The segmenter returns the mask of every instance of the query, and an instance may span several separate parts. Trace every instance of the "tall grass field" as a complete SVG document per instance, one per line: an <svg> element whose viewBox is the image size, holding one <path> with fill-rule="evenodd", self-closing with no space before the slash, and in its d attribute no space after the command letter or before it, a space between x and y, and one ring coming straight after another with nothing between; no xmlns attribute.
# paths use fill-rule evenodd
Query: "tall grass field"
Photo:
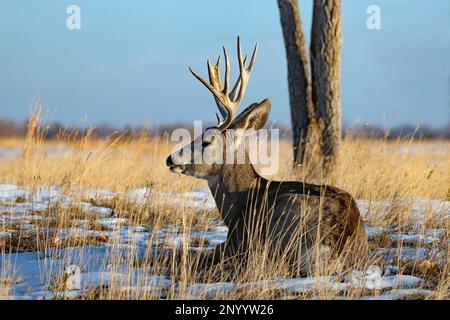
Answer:
<svg viewBox="0 0 450 320"><path fill-rule="evenodd" d="M415 138L395 140L345 137L343 141L338 166L333 176L317 183L330 183L349 192L355 198L365 223L365 230L369 240L369 256L349 269L343 267L339 260L323 261L306 277L290 274L285 261L271 257L266 248L259 248L246 263L224 262L207 269L199 267L199 257L224 240L227 232L205 181L169 172L164 160L174 150L168 134L152 137L144 134L124 135L118 133L103 139L93 138L91 129L85 133L63 132L55 139L45 139L46 126L39 123L39 111L30 117L26 138L0 138L0 299L7 299L326 299L450 299L450 141L428 141ZM280 151L281 167L273 179L293 180L291 141L282 141Z"/></svg>

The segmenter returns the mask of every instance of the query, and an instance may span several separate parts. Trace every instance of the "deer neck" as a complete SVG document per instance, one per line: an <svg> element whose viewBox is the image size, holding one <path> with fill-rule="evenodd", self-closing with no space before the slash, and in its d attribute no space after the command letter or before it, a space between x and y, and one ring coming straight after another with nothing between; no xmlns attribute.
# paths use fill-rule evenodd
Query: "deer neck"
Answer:
<svg viewBox="0 0 450 320"><path fill-rule="evenodd" d="M245 207L250 189L254 187L261 178L258 173L254 170L253 166L249 161L247 153L244 164L225 164L220 174L212 179L208 180L209 187L214 197L217 206L226 224L229 225L235 221L236 217L240 216Z"/></svg>

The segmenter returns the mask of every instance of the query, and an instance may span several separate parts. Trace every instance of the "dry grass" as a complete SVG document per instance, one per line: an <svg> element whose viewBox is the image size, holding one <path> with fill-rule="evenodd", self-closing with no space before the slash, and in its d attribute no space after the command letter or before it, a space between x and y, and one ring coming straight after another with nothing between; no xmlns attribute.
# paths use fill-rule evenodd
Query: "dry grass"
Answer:
<svg viewBox="0 0 450 320"><path fill-rule="evenodd" d="M74 140L71 134L62 135L56 141L46 141L38 137L45 134L37 129L38 113L30 120L29 133L26 140L14 139L0 140L0 146L10 147L23 147L23 155L11 158L0 158L0 183L22 185L34 190L42 186L60 186L67 195L98 206L111 208L117 217L125 217L130 220L126 223L146 226L155 231L169 225L179 226L183 232L188 234L196 230L206 230L209 222L218 220L218 212L198 211L188 208L177 210L150 194L147 203L137 203L120 194L136 188L147 187L157 191L184 192L207 187L205 182L184 176L177 176L169 172L165 165L165 159L171 151L172 145L167 138L150 138L142 136L131 139L115 136L102 140L91 139L89 133L81 139ZM425 199L450 200L450 142L359 140L348 138L343 143L339 166L334 176L325 180L351 193L355 198L373 201L385 201L389 208L387 214L375 205L364 218L370 226L382 226L394 232L409 230L424 232L424 225L419 225L411 213L411 205L403 199ZM206 244L205 239L200 238L183 241L181 254L173 251L173 256L177 255L176 264L173 259L150 255L151 249L159 247L157 239L150 238L145 259L128 257L126 262L131 270L138 265L143 274L156 273L178 280L178 287L166 289L156 295L152 291L139 292L126 286L113 284L92 288L81 298L92 299L162 298L189 297L187 284L195 280L206 282L234 281L241 284L231 291L214 296L221 298L287 298L293 294L267 285L262 288L250 284L258 281L286 276L289 272L282 261L263 257L271 256L263 247L244 265L237 266L232 263L224 263L209 271L196 269L197 261L186 254L189 247L198 247ZM433 290L433 294L424 298L446 299L450 288L449 271L449 220L436 218L431 209L424 217L426 228L445 228L447 240L435 244L444 254L444 263L431 260L415 261L405 265L399 260L397 265L404 274L416 275L426 279L425 287ZM106 236L97 235L85 238L58 239L56 232L29 235L17 231L9 242L5 240L0 248L3 253L27 250L37 250L46 252L53 247L83 246L108 242ZM42 213L46 218L39 227L52 227L55 231L77 226L81 220L88 220L88 230L103 231L105 227L98 224L95 216L90 216L74 204L73 206L52 208ZM86 199L81 191L98 188L117 192L117 196L108 200ZM387 234L381 234L371 239L371 249L389 246L400 248L408 243L392 241ZM327 288L325 283L323 288L310 294L301 293L293 297L300 298L317 297L327 299L336 295L336 290ZM341 265L337 262L317 269L317 273L345 276ZM283 164L275 178L286 180L292 178L290 160ZM8 280L4 278L6 264L2 264L0 275L0 296L7 296ZM291 159L289 142L285 141L281 147L282 159ZM371 264L382 264L380 257L375 256L367 261L361 261L360 270ZM363 290L353 290L347 297L356 297L368 293ZM144 278L140 284L144 289L146 285ZM118 258L117 264L124 262ZM17 202L26 201L18 198Z"/></svg>

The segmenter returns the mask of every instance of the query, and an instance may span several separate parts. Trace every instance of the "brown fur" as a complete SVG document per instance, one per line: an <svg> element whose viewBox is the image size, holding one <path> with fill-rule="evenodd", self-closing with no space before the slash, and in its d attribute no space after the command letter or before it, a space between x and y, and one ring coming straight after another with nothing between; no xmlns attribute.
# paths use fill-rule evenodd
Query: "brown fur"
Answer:
<svg viewBox="0 0 450 320"><path fill-rule="evenodd" d="M288 255L290 259L296 260L293 264L300 263L300 269L306 270L312 262L306 258L307 252L317 245L330 247L332 256L339 255L345 246L353 245L357 241L359 247L364 248L366 241L363 226L363 222L354 200L348 193L335 187L324 185L317 185L299 182L283 182L266 180L257 174L252 165L225 165L218 181L210 187L217 205L229 230L227 240L221 245L217 247L211 262L215 262L220 258L246 255L251 247L263 247L267 244L273 248L273 254L286 255L286 249L300 248L299 252L292 252Z"/></svg>

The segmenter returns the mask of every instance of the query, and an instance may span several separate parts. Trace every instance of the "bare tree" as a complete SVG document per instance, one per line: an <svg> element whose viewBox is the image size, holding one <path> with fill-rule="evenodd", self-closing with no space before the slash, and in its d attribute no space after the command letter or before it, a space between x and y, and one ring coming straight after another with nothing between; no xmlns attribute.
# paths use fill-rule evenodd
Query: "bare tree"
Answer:
<svg viewBox="0 0 450 320"><path fill-rule="evenodd" d="M297 0L278 0L279 11L287 58L290 105L293 131L293 146L295 165L299 167L308 164L309 166L302 171L307 177L316 178L329 175L335 166L341 138L340 95L340 56L342 36L341 25L341 0L314 0L313 7L313 16L311 32L310 57L311 76L309 71L304 34L302 30L299 8Z"/></svg>

